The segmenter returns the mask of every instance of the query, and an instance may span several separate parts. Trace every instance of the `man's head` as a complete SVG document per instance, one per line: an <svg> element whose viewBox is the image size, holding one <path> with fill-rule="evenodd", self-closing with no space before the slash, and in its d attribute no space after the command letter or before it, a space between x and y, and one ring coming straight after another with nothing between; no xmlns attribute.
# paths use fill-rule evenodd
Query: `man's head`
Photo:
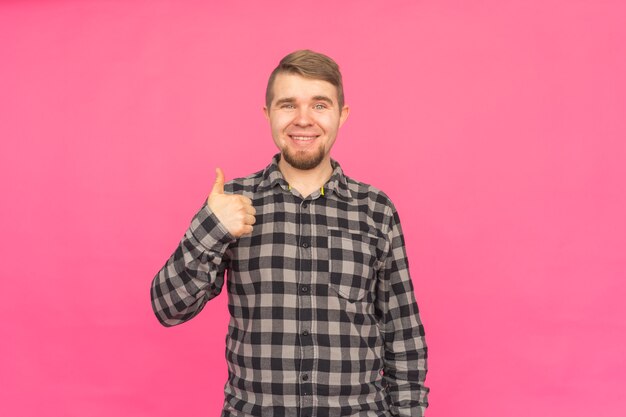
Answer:
<svg viewBox="0 0 626 417"><path fill-rule="evenodd" d="M330 167L329 152L336 138L338 130L348 116L349 108L344 104L342 80L337 64L330 58L324 55L307 50L294 52L284 57L269 78L266 94L265 114L270 123L274 140L287 163L298 170L312 170L324 162Z"/></svg>

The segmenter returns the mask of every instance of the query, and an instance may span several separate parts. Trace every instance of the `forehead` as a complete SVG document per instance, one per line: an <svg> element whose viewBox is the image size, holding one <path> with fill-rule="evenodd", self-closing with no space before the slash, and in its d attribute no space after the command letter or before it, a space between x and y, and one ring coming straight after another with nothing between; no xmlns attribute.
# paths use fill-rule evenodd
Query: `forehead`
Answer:
<svg viewBox="0 0 626 417"><path fill-rule="evenodd" d="M336 104L337 100L337 88L329 82L322 80L303 77L297 74L283 73L279 73L274 80L273 89L273 101L286 98L291 98L301 100L308 100L318 96L325 96L331 98Z"/></svg>

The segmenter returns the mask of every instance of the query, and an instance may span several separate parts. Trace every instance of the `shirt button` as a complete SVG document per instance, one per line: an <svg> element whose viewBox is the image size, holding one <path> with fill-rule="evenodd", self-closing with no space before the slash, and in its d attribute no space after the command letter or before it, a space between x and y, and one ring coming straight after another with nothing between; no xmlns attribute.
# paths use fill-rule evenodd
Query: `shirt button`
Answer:
<svg viewBox="0 0 626 417"><path fill-rule="evenodd" d="M303 248L308 248L309 246L308 242L303 242L302 245Z"/></svg>
<svg viewBox="0 0 626 417"><path fill-rule="evenodd" d="M309 208L308 207L308 205L309 204L306 203L302 204L302 208L305 209Z"/></svg>
<svg viewBox="0 0 626 417"><path fill-rule="evenodd" d="M304 330L302 333L302 336L309 336L309 332L308 330Z"/></svg>
<svg viewBox="0 0 626 417"><path fill-rule="evenodd" d="M303 381L307 381L309 377L308 378L308 374L304 374L303 376L302 374L302 379Z"/></svg>
<svg viewBox="0 0 626 417"><path fill-rule="evenodd" d="M301 286L301 292L303 293L307 293L309 291L309 287L305 285L303 286Z"/></svg>

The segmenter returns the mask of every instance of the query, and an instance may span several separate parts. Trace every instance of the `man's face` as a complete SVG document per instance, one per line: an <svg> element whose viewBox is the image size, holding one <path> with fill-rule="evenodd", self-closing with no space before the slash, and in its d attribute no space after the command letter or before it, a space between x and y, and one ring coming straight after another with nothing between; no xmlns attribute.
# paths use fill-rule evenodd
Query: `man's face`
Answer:
<svg viewBox="0 0 626 417"><path fill-rule="evenodd" d="M329 161L329 152L335 141L339 128L347 118L349 111L347 106L341 109L338 107L337 90L331 83L321 80L306 78L295 74L279 73L274 80L273 89L274 94L270 108L265 107L264 112L270 124L274 141L281 152L285 161L294 168L302 170L309 170L315 168L325 161Z"/></svg>

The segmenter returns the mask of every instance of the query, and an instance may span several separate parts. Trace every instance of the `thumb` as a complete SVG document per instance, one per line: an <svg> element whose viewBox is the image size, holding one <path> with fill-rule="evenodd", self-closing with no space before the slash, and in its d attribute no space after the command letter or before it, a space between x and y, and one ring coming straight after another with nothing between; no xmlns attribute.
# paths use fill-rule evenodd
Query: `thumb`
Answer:
<svg viewBox="0 0 626 417"><path fill-rule="evenodd" d="M216 168L216 177L215 182L212 189L212 194L224 194L224 175L220 167Z"/></svg>

